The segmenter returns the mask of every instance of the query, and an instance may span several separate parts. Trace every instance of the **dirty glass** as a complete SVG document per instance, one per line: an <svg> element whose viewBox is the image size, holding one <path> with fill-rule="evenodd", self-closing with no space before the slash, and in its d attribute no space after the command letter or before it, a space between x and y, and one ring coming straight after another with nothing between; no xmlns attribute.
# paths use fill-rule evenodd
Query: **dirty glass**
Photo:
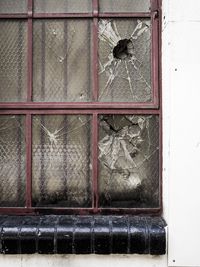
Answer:
<svg viewBox="0 0 200 267"><path fill-rule="evenodd" d="M90 123L91 119L89 115L35 115L33 118L33 133L32 156L33 161L32 172L33 202L33 206L46 206L69 207L87 207L91 206L91 167L90 163L91 153L90 141L91 137L90 128Z"/></svg>
<svg viewBox="0 0 200 267"><path fill-rule="evenodd" d="M35 12L38 13L84 13L91 12L92 10L92 1L90 0L45 0L35 0L34 9Z"/></svg>
<svg viewBox="0 0 200 267"><path fill-rule="evenodd" d="M27 0L0 0L0 13L26 13L27 11Z"/></svg>
<svg viewBox="0 0 200 267"><path fill-rule="evenodd" d="M151 26L150 19L139 19L133 18L131 19L101 19L99 22L99 101L112 102L152 102L151 70Z"/></svg>
<svg viewBox="0 0 200 267"><path fill-rule="evenodd" d="M74 20L70 19L65 20L63 19L56 20L40 20L34 21L33 32L34 36L33 43L33 101L61 102L66 101L74 102L75 101L80 102L91 101L91 51L92 47L91 38L91 20L79 19Z"/></svg>
<svg viewBox="0 0 200 267"><path fill-rule="evenodd" d="M158 116L148 115L101 115L99 119L99 165L99 184L100 206L105 207L136 208L154 208L159 206L159 124L159 120Z"/></svg>
<svg viewBox="0 0 200 267"><path fill-rule="evenodd" d="M17 20L9 20L5 19L0 21L0 101L3 102L22 101L26 101L27 79L27 23L23 20L15 21Z"/></svg>
<svg viewBox="0 0 200 267"><path fill-rule="evenodd" d="M1 115L0 118L0 207L8 207L25 206L25 183L26 167L25 144L25 117L20 115Z"/></svg>
<svg viewBox="0 0 200 267"><path fill-rule="evenodd" d="M129 12L127 13L134 12L149 12L150 10L150 0L110 0L99 0L100 12Z"/></svg>

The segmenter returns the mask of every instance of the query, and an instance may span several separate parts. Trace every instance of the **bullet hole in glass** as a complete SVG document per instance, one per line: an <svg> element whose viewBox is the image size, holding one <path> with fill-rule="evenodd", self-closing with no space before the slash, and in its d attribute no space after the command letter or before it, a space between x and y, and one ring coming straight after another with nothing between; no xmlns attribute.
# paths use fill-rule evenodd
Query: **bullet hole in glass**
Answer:
<svg viewBox="0 0 200 267"><path fill-rule="evenodd" d="M134 48L132 41L129 39L121 39L123 40L119 40L116 46L115 46L113 50L113 54L114 58L122 60L129 58L133 56Z"/></svg>

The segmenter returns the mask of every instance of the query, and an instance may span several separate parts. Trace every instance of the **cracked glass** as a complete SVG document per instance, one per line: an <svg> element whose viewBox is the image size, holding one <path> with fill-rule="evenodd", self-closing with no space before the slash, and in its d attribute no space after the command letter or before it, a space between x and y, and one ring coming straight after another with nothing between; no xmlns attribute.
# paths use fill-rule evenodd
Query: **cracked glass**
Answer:
<svg viewBox="0 0 200 267"><path fill-rule="evenodd" d="M25 205L25 186L26 166L25 143L25 116L19 115L1 115L0 118L0 207L21 207Z"/></svg>
<svg viewBox="0 0 200 267"><path fill-rule="evenodd" d="M32 151L33 165L32 169L33 205L38 206L76 207L90 207L92 194L91 191L91 146L90 142L91 136L91 128L90 124L91 117L88 115L35 115L33 118L33 140Z"/></svg>
<svg viewBox="0 0 200 267"><path fill-rule="evenodd" d="M49 20L46 19L34 21L33 30L33 101L56 102L84 102L91 101L92 68L91 59L92 44L91 31L91 20L81 19L61 19L57 20L53 19Z"/></svg>
<svg viewBox="0 0 200 267"><path fill-rule="evenodd" d="M101 19L99 22L99 102L151 102L153 97L152 95L151 76L151 26L150 19L139 19L134 18L130 19Z"/></svg>
<svg viewBox="0 0 200 267"><path fill-rule="evenodd" d="M158 116L150 115L101 115L99 119L99 187L100 205L101 207L134 208L154 208L159 206L159 124L159 120Z"/></svg>

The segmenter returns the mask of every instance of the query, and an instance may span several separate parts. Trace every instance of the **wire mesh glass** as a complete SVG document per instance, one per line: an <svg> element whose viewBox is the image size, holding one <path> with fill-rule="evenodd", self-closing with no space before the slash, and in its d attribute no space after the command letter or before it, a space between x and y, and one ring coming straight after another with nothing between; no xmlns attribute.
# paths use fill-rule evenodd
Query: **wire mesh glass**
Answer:
<svg viewBox="0 0 200 267"><path fill-rule="evenodd" d="M9 13L13 14L18 13L26 13L27 11L27 0L0 0L0 14L5 13L3 14Z"/></svg>
<svg viewBox="0 0 200 267"><path fill-rule="evenodd" d="M26 101L27 81L27 23L23 20L9 20L5 19L0 21L0 102L9 102L16 101L14 102L22 101Z"/></svg>
<svg viewBox="0 0 200 267"><path fill-rule="evenodd" d="M25 117L21 115L1 115L0 118L0 207L14 207L25 206L25 190L26 168L26 162L25 139Z"/></svg>
<svg viewBox="0 0 200 267"><path fill-rule="evenodd" d="M159 207L159 120L158 116L150 115L101 115L99 119L99 184L100 206L110 208L154 208Z"/></svg>
<svg viewBox="0 0 200 267"><path fill-rule="evenodd" d="M151 70L151 24L150 19L138 19L134 18L132 19L101 19L99 22L99 101L108 102L152 102Z"/></svg>
<svg viewBox="0 0 200 267"><path fill-rule="evenodd" d="M91 167L90 163L91 159L90 136L90 115L35 115L33 118L33 135L32 156L33 160L32 175L33 197L33 205L38 207L43 206L68 207L91 207Z"/></svg>
<svg viewBox="0 0 200 267"><path fill-rule="evenodd" d="M150 0L99 0L100 12L128 12L126 13L135 12L149 12L150 10Z"/></svg>
<svg viewBox="0 0 200 267"><path fill-rule="evenodd" d="M63 20L65 19L53 20L40 20L34 21L33 34L34 32L33 53L33 101L60 102L83 102L91 100L91 74L92 70L91 57L92 46L91 29L91 20L71 19Z"/></svg>
<svg viewBox="0 0 200 267"><path fill-rule="evenodd" d="M92 11L92 1L90 0L58 0L35 0L34 7L34 11L37 13L87 13Z"/></svg>

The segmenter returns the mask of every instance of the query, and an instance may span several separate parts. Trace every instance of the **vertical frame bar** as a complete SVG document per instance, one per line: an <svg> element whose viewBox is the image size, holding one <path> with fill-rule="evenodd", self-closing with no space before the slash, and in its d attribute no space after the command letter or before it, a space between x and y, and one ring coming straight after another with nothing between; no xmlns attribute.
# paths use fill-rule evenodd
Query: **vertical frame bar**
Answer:
<svg viewBox="0 0 200 267"><path fill-rule="evenodd" d="M159 106L159 93L158 95L159 85L158 60L159 52L158 54L159 48L159 41L158 36L159 38L158 30L159 20L158 15L159 17L158 10L158 1L156 0L151 0L151 22L152 28L151 32L152 36L152 45L151 58L152 76L151 74L152 80L153 99L153 103L157 106Z"/></svg>
<svg viewBox="0 0 200 267"><path fill-rule="evenodd" d="M27 101L30 102L32 101L32 91L33 67L33 21L32 17L33 13L33 0L28 0L28 52L28 58L27 56L28 63L28 67L27 92Z"/></svg>
<svg viewBox="0 0 200 267"><path fill-rule="evenodd" d="M160 206L161 212L163 209L163 114L162 95L162 52L162 37L161 39L162 33L162 25L161 21L162 15L162 10L161 8L162 4L162 0L158 0L157 4L158 6L159 15L158 24L158 43L159 41L158 50L158 75L159 81L158 80L159 90L160 112L160 155L159 161L160 165Z"/></svg>
<svg viewBox="0 0 200 267"><path fill-rule="evenodd" d="M93 191L92 207L95 214L98 210L98 177L98 114L96 111L94 114L93 112L92 127L92 177L93 187L92 185Z"/></svg>
<svg viewBox="0 0 200 267"><path fill-rule="evenodd" d="M93 101L97 102L98 100L98 0L93 0Z"/></svg>
<svg viewBox="0 0 200 267"><path fill-rule="evenodd" d="M31 114L27 114L26 117L26 208L30 208L32 205L32 116Z"/></svg>
<svg viewBox="0 0 200 267"><path fill-rule="evenodd" d="M151 18L152 24L152 48L153 56L152 67L153 73L152 73L154 93L154 98L159 109L159 206L162 212L163 206L163 128L162 103L161 72L161 25L160 21L162 16L161 15L161 0L151 0L151 8L152 14Z"/></svg>

